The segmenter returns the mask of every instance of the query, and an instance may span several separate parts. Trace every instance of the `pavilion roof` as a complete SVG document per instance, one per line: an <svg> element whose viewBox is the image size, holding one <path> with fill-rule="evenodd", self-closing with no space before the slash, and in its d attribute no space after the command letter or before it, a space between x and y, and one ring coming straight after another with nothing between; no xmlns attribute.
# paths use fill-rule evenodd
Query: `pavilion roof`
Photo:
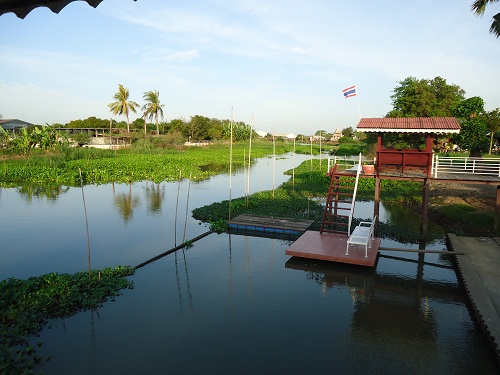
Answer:
<svg viewBox="0 0 500 375"><path fill-rule="evenodd" d="M366 132L370 132L413 133L459 133L461 128L455 117L414 117L412 118L362 118L356 128L357 131Z"/></svg>
<svg viewBox="0 0 500 375"><path fill-rule="evenodd" d="M23 19L34 9L38 7L47 7L57 14L67 5L72 2L78 0L0 0L0 15L11 12L15 13L19 18ZM83 0L95 8L103 1L101 0Z"/></svg>

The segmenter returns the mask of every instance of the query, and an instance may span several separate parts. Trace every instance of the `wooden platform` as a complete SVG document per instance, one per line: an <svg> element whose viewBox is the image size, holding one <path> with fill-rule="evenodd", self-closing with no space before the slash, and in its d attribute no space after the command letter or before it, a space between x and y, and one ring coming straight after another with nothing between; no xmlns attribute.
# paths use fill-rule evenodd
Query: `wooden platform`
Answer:
<svg viewBox="0 0 500 375"><path fill-rule="evenodd" d="M380 238L375 238L371 244L371 248L368 248L368 257L365 259L365 247L361 245L351 245L349 249L349 255L345 255L348 236L345 234L340 234L324 232L320 234L320 231L306 231L303 235L296 240L285 252L287 255L305 258L315 259L348 264L352 264L370 267L375 267L377 259L379 246L381 241Z"/></svg>
<svg viewBox="0 0 500 375"><path fill-rule="evenodd" d="M284 218L274 217L268 217L243 214L227 222L229 229L234 229L250 231L265 232L284 234L292 234L299 235L306 231L314 222L313 220L304 220Z"/></svg>

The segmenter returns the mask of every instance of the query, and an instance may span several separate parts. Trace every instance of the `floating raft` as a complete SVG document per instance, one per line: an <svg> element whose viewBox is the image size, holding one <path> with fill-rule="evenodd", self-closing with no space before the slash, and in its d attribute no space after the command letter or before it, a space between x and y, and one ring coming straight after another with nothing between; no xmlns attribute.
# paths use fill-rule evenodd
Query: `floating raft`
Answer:
<svg viewBox="0 0 500 375"><path fill-rule="evenodd" d="M313 224L314 220L304 220L273 217L256 216L252 215L242 214L233 219L228 222L229 229L235 229L247 231L294 235L299 235L303 233Z"/></svg>
<svg viewBox="0 0 500 375"><path fill-rule="evenodd" d="M347 264L351 264L371 267L375 267L381 240L380 238L374 238L371 242L371 247L368 248L368 257L365 257L365 245L350 245L349 250L349 255L345 255L347 246L348 235L344 234L314 231L308 230L291 245L285 252L288 255L304 258L316 259Z"/></svg>

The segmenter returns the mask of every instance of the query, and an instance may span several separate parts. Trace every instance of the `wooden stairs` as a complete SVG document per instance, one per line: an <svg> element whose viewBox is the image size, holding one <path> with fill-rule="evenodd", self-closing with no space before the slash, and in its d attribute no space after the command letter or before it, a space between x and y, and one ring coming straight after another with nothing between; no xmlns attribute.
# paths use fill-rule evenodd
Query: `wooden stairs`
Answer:
<svg viewBox="0 0 500 375"><path fill-rule="evenodd" d="M360 162L356 171L341 171L338 165L334 165L332 169L328 172L331 178L321 226L320 233L324 232L345 234L349 236L354 209L356 194L361 168Z"/></svg>

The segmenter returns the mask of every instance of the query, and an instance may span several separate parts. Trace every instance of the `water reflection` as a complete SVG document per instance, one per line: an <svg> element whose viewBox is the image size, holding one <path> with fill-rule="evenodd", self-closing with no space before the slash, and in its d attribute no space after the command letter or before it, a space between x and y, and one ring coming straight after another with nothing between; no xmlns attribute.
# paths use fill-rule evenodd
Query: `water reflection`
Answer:
<svg viewBox="0 0 500 375"><path fill-rule="evenodd" d="M163 203L165 193L165 189L161 187L161 183L157 183L157 184L146 181L145 192L145 196L148 208L148 211L154 214L160 214Z"/></svg>
<svg viewBox="0 0 500 375"><path fill-rule="evenodd" d="M285 264L285 268L305 272L307 280L315 281L322 296L338 295L340 291L349 294L352 304L352 312L349 324L348 356L353 360L350 372L355 373L369 372L374 373L477 373L496 372L494 364L488 363L492 353L487 346L483 346L485 361L476 362L470 358L469 345L475 345L475 337L478 333L477 327L469 324L466 329L451 334L444 326L456 320L464 322L459 307L464 301L463 289L457 284L424 276L424 270L435 267L453 272L451 268L436 264L422 262L424 255L420 255L417 262L416 278L409 275L312 260L291 257ZM454 359L443 366L441 358L443 347L449 345L459 352L451 354ZM341 318L341 311L332 312L332 318ZM368 367L363 370L357 367L357 363L365 363ZM456 345L460 342L466 346L460 348ZM448 314L443 314L444 310L449 310Z"/></svg>
<svg viewBox="0 0 500 375"><path fill-rule="evenodd" d="M56 201L58 197L66 192L71 188L57 185L44 185L28 184L24 184L16 189L20 196L24 197L28 203L34 199L32 198L45 198L49 201Z"/></svg>
<svg viewBox="0 0 500 375"><path fill-rule="evenodd" d="M125 223L132 219L133 215L134 209L139 206L140 202L140 197L132 195L132 184L130 184L128 193L119 193L114 195L113 200L115 207L117 208Z"/></svg>

